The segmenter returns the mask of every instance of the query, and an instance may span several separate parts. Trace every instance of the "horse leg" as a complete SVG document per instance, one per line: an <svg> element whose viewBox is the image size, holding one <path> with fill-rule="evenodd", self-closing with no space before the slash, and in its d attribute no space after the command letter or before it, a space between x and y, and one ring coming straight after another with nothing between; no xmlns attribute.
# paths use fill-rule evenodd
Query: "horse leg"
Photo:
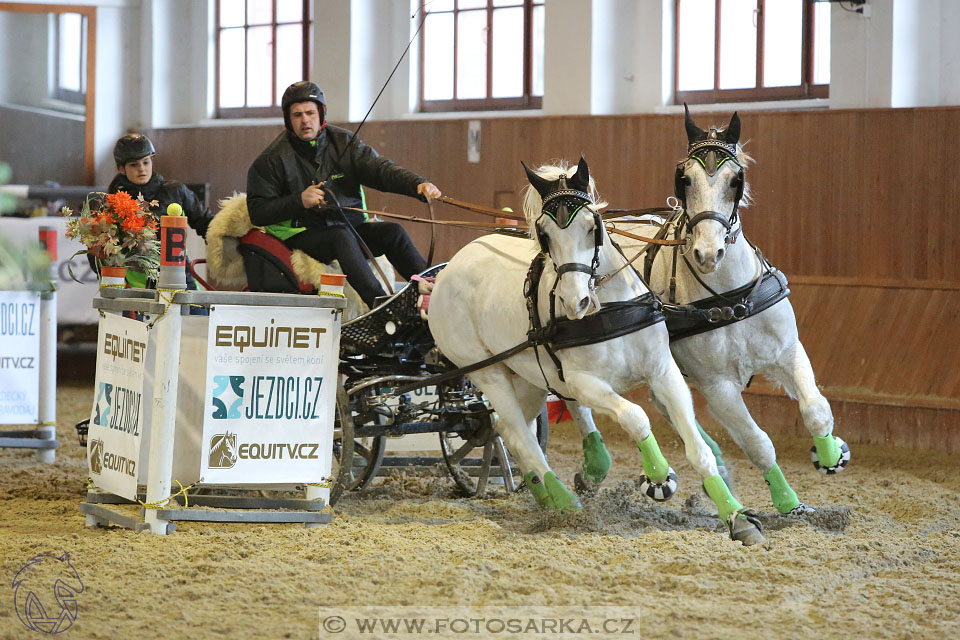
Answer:
<svg viewBox="0 0 960 640"><path fill-rule="evenodd" d="M572 372L567 375L567 385L580 402L615 419L637 444L641 452L644 474L641 479L641 485L647 495L656 500L663 501L672 497L676 489L676 476L661 452L655 438L650 429L650 422L642 408L618 395L607 382L587 373Z"/></svg>
<svg viewBox="0 0 960 640"><path fill-rule="evenodd" d="M596 428L590 409L575 401L567 400L566 405L572 416L582 437L584 459L581 471L576 474L574 480L577 492L581 493L593 491L601 484L607 475L612 465L612 459L604 444L602 436Z"/></svg>
<svg viewBox="0 0 960 640"><path fill-rule="evenodd" d="M733 485L731 467L727 465L722 456L722 451L719 446L702 427L696 419L694 423L700 435L713 453L719 474L727 485L732 491ZM649 394L650 399L664 418L666 418L671 427L676 431L676 427L670 418L667 409L654 392L651 390Z"/></svg>
<svg viewBox="0 0 960 640"><path fill-rule="evenodd" d="M813 370L808 357L801 343L797 341L781 355L776 364L770 371L770 375L778 382L784 386L790 396L798 400L803 421L814 440L814 447L810 450L814 466L824 474L833 474L843 470L851 458L849 448L842 439L832 435L834 423L831 409L828 402L817 387Z"/></svg>
<svg viewBox="0 0 960 640"><path fill-rule="evenodd" d="M714 455L701 436L696 427L692 397L676 364L671 359L663 375L650 380L651 390L663 403L671 420L684 442L686 457L704 480L704 489L717 506L719 516L727 525L732 539L741 541L746 546L764 541L759 522L751 511L745 509L734 496L719 473Z"/></svg>
<svg viewBox="0 0 960 640"><path fill-rule="evenodd" d="M776 452L768 435L756 424L744 402L741 394L742 390L731 381L723 381L700 388L707 400L711 411L730 433L737 445L741 447L753 463L761 472L770 490L772 502L779 512L797 514L811 513L815 510L799 501L797 495L787 482L776 462Z"/></svg>
<svg viewBox="0 0 960 640"><path fill-rule="evenodd" d="M516 394L516 376L499 365L469 374L470 379L483 393L497 413L498 420L496 426L497 431L511 453L516 456L518 465L524 473L523 478L540 508L565 512L579 511L583 507L576 495L567 489L550 468L531 428L531 423L542 406L543 398L533 401L532 394L524 394L526 402L522 402ZM529 421L527 416L534 416Z"/></svg>

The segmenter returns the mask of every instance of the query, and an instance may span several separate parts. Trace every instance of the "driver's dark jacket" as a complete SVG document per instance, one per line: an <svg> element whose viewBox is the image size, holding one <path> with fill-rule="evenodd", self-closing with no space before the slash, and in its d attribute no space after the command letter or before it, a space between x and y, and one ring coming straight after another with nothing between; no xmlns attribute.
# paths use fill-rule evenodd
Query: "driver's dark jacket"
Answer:
<svg viewBox="0 0 960 640"><path fill-rule="evenodd" d="M361 185L384 191L423 199L417 192L417 188L425 179L381 156L358 138L350 143L353 133L342 128L327 124L313 144L301 140L287 130L278 135L257 158L249 169L247 179L247 205L251 221L254 225L263 226L285 223L292 227L343 225L343 218L336 209L336 201L343 207L362 207ZM324 182L327 205L319 209L305 209L302 205L301 195L308 185ZM342 211L354 227L367 219L360 212Z"/></svg>

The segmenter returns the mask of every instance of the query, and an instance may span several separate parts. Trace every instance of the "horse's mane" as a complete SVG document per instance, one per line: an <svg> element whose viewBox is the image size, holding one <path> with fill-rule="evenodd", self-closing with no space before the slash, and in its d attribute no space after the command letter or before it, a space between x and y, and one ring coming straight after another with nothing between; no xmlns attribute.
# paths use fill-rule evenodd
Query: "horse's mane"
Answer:
<svg viewBox="0 0 960 640"><path fill-rule="evenodd" d="M531 237L536 236L535 223L542 211L542 199L539 193L532 185L528 184L522 191L522 204L524 214ZM542 165L534 170L540 176L551 181L559 179L562 175L569 178L575 175L577 166L570 167L565 160L557 160L550 163ZM594 203L591 208L598 210L606 207L608 203L601 200L592 175L589 180L589 193Z"/></svg>

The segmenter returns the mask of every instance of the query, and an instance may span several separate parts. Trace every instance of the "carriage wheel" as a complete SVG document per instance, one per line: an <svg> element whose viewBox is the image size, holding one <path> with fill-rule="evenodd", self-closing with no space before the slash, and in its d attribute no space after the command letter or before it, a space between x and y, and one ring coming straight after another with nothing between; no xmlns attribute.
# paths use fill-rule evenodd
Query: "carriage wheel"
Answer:
<svg viewBox="0 0 960 640"><path fill-rule="evenodd" d="M352 473L352 463L354 456L355 443L353 437L354 429L348 396L341 383L338 382L336 396L332 466L331 477L333 482L331 487L329 501L331 505L335 504L353 482ZM344 462L350 460L350 465Z"/></svg>
<svg viewBox="0 0 960 640"><path fill-rule="evenodd" d="M453 479L460 490L468 497L485 494L491 484L502 485L506 492L514 492L522 485L522 481L515 477L520 475L519 469L515 469L510 461L509 454L502 440L495 430L496 414L491 413L469 439L461 439L457 433L447 432L440 432L440 445L444 460ZM549 425L547 410L545 405L537 419L537 439L542 451L546 453Z"/></svg>
<svg viewBox="0 0 960 640"><path fill-rule="evenodd" d="M369 388L358 391L345 391L341 385L338 389L337 412L337 426L343 416L349 417L349 452L343 447L346 437L335 436L334 449L334 460L340 471L334 476L342 478L342 489L337 498L345 491L359 490L366 487L375 476L382 462L386 446L386 436L358 439L354 437L355 429L359 418L354 410L362 395L373 390ZM351 463L347 466L348 452Z"/></svg>

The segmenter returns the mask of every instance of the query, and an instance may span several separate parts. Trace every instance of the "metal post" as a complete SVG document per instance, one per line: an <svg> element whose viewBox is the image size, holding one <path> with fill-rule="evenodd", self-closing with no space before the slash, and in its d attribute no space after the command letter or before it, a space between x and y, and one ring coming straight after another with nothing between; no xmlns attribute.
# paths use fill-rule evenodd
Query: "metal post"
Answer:
<svg viewBox="0 0 960 640"><path fill-rule="evenodd" d="M39 391L38 422L37 437L42 440L56 440L56 392L57 358L57 234L55 227L41 226L39 230L40 245L49 253L50 260L47 283L41 295L40 312ZM38 449L36 454L39 461L50 464L55 463L55 449Z"/></svg>
<svg viewBox="0 0 960 640"><path fill-rule="evenodd" d="M178 387L179 359L182 320L180 305L170 304L166 314L157 322L155 341L156 357L154 373L154 389L149 452L149 461L146 499L148 504L155 506L172 494L171 486ZM174 295L176 290L185 290L185 261L186 219L181 216L161 216L161 260L158 287L162 301ZM169 521L158 518L156 508L146 508L145 519L154 534L167 535Z"/></svg>

